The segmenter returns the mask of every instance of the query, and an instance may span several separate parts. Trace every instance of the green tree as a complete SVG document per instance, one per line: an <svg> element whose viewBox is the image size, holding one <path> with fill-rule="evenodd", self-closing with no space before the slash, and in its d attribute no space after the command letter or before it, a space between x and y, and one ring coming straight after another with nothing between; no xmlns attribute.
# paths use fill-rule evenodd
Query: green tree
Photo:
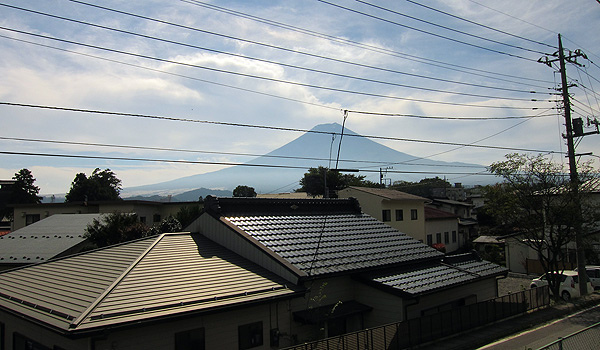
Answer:
<svg viewBox="0 0 600 350"><path fill-rule="evenodd" d="M312 196L323 195L324 197L337 198L337 191L351 186L372 187L383 187L382 185L366 180L363 175L356 176L352 174L345 174L334 169L330 169L320 166L317 168L310 168L308 172L304 174L303 178L299 182L301 187L295 191L298 192L305 192ZM325 187L327 187L328 192L326 196L325 195Z"/></svg>
<svg viewBox="0 0 600 350"><path fill-rule="evenodd" d="M146 225L138 221L137 215L130 213L123 213L115 212L101 217L100 220L94 219L92 223L87 226L84 236L86 238L97 247L103 247L145 237L152 234L151 229Z"/></svg>
<svg viewBox="0 0 600 350"><path fill-rule="evenodd" d="M202 212L202 207L198 204L193 204L195 205L184 206L180 208L175 217L181 224L183 229L190 225L195 219L199 217Z"/></svg>
<svg viewBox="0 0 600 350"><path fill-rule="evenodd" d="M36 180L33 176L31 171L24 168L15 173L12 179L15 180L15 184L11 186L10 192L7 197L6 204L36 204L41 202L42 197L38 196L40 190L38 186L34 186ZM0 217L5 217L12 220L13 216L13 208L7 206L3 203L1 203L0 210Z"/></svg>
<svg viewBox="0 0 600 350"><path fill-rule="evenodd" d="M521 242L535 250L545 272L555 272L549 280L550 287L555 297L560 298L558 292L560 281L557 273L564 269L563 262L568 260L566 245L574 240L574 230L578 202L581 206L582 227L589 232L598 220L598 208L590 201L586 191L580 190L580 197L576 199L569 189L570 180L563 165L557 164L541 155L531 156L516 154L508 154L505 161L493 163L490 167L490 171L504 179L503 185L490 187L486 193L486 214L492 217L492 223L503 227L507 233L518 232L521 238ZM588 179L598 179L598 172L593 170L590 164L579 164L581 182L586 183Z"/></svg>
<svg viewBox="0 0 600 350"><path fill-rule="evenodd" d="M165 233L180 232L182 231L182 225L179 220L172 216L168 216L167 218L163 219L160 223L153 226L152 229L152 233L155 234Z"/></svg>
<svg viewBox="0 0 600 350"><path fill-rule="evenodd" d="M417 182L400 181L396 181L390 188L400 191L423 197L428 198L433 197L433 190L440 188L449 188L453 186L447 181L438 177L434 178L425 178Z"/></svg>
<svg viewBox="0 0 600 350"><path fill-rule="evenodd" d="M97 167L92 173L90 177L88 177L83 173L78 173L75 177L71 185L71 187L65 198L65 202L88 201L113 200L120 200L121 180L117 178L115 174L109 169L101 170Z"/></svg>
<svg viewBox="0 0 600 350"><path fill-rule="evenodd" d="M244 185L238 185L233 191L233 197L256 197L257 195L254 188Z"/></svg>

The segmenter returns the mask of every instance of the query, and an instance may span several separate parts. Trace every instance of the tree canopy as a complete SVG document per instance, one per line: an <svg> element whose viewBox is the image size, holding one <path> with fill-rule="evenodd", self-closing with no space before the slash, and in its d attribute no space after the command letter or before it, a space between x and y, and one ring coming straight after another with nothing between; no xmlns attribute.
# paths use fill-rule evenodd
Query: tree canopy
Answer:
<svg viewBox="0 0 600 350"><path fill-rule="evenodd" d="M88 201L115 200L120 200L121 180L116 177L115 173L109 169L101 170L97 167L88 178L85 173L80 173L76 174L69 191L66 195L65 202Z"/></svg>
<svg viewBox="0 0 600 350"><path fill-rule="evenodd" d="M546 272L558 272L564 269L564 262L568 260L567 243L574 241L575 227L580 224L589 230L598 220L598 208L590 200L585 191L580 191L577 199L570 190L570 179L563 165L554 163L542 155L532 156L517 154L508 154L505 161L493 163L490 167L490 171L504 179L502 184L487 187L485 193L486 203L483 211L490 226L495 226L506 233L516 233L521 237L521 241L537 252L539 261ZM598 173L588 164L579 164L581 183L598 177ZM554 291L554 295L558 296L559 281L549 280L550 288ZM574 222L579 216L581 223Z"/></svg>
<svg viewBox="0 0 600 350"><path fill-rule="evenodd" d="M298 192L305 192L312 196L322 195L326 197L334 198L337 197L337 191L351 186L374 187L382 187L384 186L367 180L362 175L356 176L352 174L344 174L341 172L334 169L330 169L320 166L317 168L310 168L308 172L302 178L299 183L301 187L295 191ZM325 188L326 186L328 190L326 195Z"/></svg>
<svg viewBox="0 0 600 350"><path fill-rule="evenodd" d="M233 197L256 197L257 195L254 188L249 186L243 185L238 185L233 191Z"/></svg>
<svg viewBox="0 0 600 350"><path fill-rule="evenodd" d="M38 196L40 188L34 184L36 180L30 170L24 168L15 173L12 179L15 180L15 184L11 186L8 194L5 200L6 203L0 203L0 217L6 217L12 220L13 214L13 209L4 205L7 204L33 204L41 202L42 197Z"/></svg>
<svg viewBox="0 0 600 350"><path fill-rule="evenodd" d="M422 197L429 198L433 197L433 193L434 189L445 188L449 188L453 186L446 180L436 177L434 178L424 178L418 182L400 181L395 181L390 188Z"/></svg>

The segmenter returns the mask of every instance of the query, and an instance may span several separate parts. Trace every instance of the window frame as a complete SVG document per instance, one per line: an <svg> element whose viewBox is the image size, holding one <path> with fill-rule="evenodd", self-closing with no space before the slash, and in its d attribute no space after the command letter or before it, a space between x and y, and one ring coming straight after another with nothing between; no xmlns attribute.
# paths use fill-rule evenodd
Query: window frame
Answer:
<svg viewBox="0 0 600 350"><path fill-rule="evenodd" d="M391 210L389 209L382 209L382 221L385 222L390 222L391 220Z"/></svg>
<svg viewBox="0 0 600 350"><path fill-rule="evenodd" d="M411 220L418 220L418 210L416 209L411 209Z"/></svg>
<svg viewBox="0 0 600 350"><path fill-rule="evenodd" d="M238 326L238 346L239 350L245 350L265 345L264 344L264 330L262 321L255 322ZM244 339L242 338L250 335L250 339ZM258 336L255 343L253 337Z"/></svg>
<svg viewBox="0 0 600 350"><path fill-rule="evenodd" d="M396 209L395 211L395 215L396 221L404 221L403 209Z"/></svg>

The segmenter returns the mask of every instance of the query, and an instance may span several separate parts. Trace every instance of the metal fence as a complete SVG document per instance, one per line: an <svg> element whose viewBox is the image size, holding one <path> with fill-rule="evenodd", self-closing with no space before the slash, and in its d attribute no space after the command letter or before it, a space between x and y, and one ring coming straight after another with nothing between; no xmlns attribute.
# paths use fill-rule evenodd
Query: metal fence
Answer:
<svg viewBox="0 0 600 350"><path fill-rule="evenodd" d="M550 302L549 289L545 286L526 290L489 300L418 318L363 330L307 343L299 344L285 349L288 350L330 350L337 349L341 350L368 349L373 350L377 349L394 350L404 349L468 331L481 326L543 307L548 306Z"/></svg>
<svg viewBox="0 0 600 350"><path fill-rule="evenodd" d="M600 322L567 336L562 338L539 349L540 350L562 350L585 349L592 349L596 348L600 342Z"/></svg>

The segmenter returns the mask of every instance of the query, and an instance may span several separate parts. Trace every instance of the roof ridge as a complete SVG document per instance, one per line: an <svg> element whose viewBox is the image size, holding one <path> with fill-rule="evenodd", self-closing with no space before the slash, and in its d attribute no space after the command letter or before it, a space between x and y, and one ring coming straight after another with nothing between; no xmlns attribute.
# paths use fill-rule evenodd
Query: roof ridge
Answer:
<svg viewBox="0 0 600 350"><path fill-rule="evenodd" d="M87 307L85 311L80 314L69 326L69 328L75 328L81 324L86 317L110 294L131 271L135 267L166 235L164 233L156 237L154 242L141 254L137 257L109 287L105 289L103 293L98 297Z"/></svg>

